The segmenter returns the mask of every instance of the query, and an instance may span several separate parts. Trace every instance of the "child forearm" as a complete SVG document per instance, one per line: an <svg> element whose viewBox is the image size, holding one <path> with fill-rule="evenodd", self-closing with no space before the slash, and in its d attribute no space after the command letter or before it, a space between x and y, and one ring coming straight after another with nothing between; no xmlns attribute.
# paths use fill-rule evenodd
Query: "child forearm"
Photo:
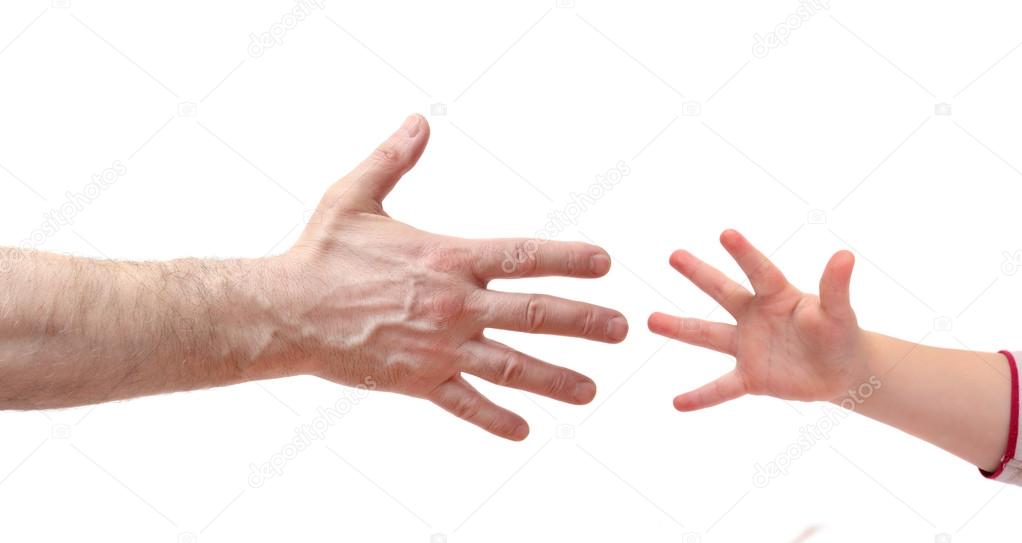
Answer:
<svg viewBox="0 0 1022 543"><path fill-rule="evenodd" d="M976 352L925 346L874 333L864 332L863 349L866 362L878 384L867 399L855 407L856 411L918 437L950 452L988 472L995 472L999 467L1007 446L1012 407L1012 370L1006 355L990 352Z"/></svg>

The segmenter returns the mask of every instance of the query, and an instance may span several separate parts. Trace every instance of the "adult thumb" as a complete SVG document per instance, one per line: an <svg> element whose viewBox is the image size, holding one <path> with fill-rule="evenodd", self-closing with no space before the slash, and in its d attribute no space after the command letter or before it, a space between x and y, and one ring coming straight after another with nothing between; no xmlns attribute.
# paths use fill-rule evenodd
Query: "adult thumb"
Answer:
<svg viewBox="0 0 1022 543"><path fill-rule="evenodd" d="M333 204L339 204L347 209L381 213L383 201L401 177L414 166L425 149L430 133L428 122L420 114L413 114L406 119L399 129L380 145L352 171L333 186L327 193Z"/></svg>

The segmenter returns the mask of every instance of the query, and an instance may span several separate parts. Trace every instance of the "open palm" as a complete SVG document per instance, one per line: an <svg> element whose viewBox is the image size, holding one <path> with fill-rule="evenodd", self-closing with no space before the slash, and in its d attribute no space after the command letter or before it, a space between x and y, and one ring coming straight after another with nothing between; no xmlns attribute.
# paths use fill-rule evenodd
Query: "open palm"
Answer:
<svg viewBox="0 0 1022 543"><path fill-rule="evenodd" d="M751 393L805 401L834 399L863 380L866 369L859 353L860 333L849 299L849 284L854 261L852 254L846 251L837 252L827 264L820 282L820 297L804 293L789 283L782 273L738 232L729 229L721 235L721 242L749 278L754 293L686 251L677 251L671 255L671 265L715 300L736 319L735 325L655 313L649 317L649 329L658 334L734 356L737 364L733 371L697 389L674 398L678 410L688 411L709 407Z"/></svg>

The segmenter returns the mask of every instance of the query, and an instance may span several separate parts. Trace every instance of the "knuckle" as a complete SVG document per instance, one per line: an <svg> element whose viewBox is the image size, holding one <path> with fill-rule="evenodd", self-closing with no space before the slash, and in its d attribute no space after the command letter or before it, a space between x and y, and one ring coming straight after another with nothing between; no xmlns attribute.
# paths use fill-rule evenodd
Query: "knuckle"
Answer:
<svg viewBox="0 0 1022 543"><path fill-rule="evenodd" d="M713 283L709 286L711 298L712 297L715 299L724 300L728 299L732 293L728 289L723 282L718 281Z"/></svg>
<svg viewBox="0 0 1022 543"><path fill-rule="evenodd" d="M456 271L465 261L463 251L450 247L435 246L424 249L421 256L423 265L430 270L444 272L451 272Z"/></svg>
<svg viewBox="0 0 1022 543"><path fill-rule="evenodd" d="M697 326L695 332L699 341L705 344L711 344L711 339L708 327L699 322L694 325Z"/></svg>
<svg viewBox="0 0 1022 543"><path fill-rule="evenodd" d="M567 373L563 371L557 371L546 384L546 392L551 396L558 396L567 390L568 382L569 381Z"/></svg>
<svg viewBox="0 0 1022 543"><path fill-rule="evenodd" d="M387 144L383 144L376 148L371 155L374 162L380 165L387 166L391 166L400 162L401 157L399 151L394 146Z"/></svg>
<svg viewBox="0 0 1022 543"><path fill-rule="evenodd" d="M756 394L764 394L765 388L754 381L749 379L746 374L739 372L737 375L738 386L741 391Z"/></svg>
<svg viewBox="0 0 1022 543"><path fill-rule="evenodd" d="M692 264L686 266L682 266L683 269L681 271L682 275L694 280L697 279L702 279L710 275L708 272L706 263L700 262Z"/></svg>
<svg viewBox="0 0 1022 543"><path fill-rule="evenodd" d="M507 423L502 417L494 417L485 421L482 425L483 429L491 433L498 435L510 435L513 429L511 424Z"/></svg>
<svg viewBox="0 0 1022 543"><path fill-rule="evenodd" d="M591 337L595 332L597 328L596 321L597 321L597 317L595 313L592 309L586 309L582 315L581 320L581 334L586 337Z"/></svg>
<svg viewBox="0 0 1022 543"><path fill-rule="evenodd" d="M577 276L584 269L581 265L581 257L577 251L571 250L565 256L564 264L565 268L565 272L567 276Z"/></svg>
<svg viewBox="0 0 1022 543"><path fill-rule="evenodd" d="M534 240L519 240L514 243L507 256L514 265L512 275L529 275L535 272L537 268L537 262L536 253L538 250L538 243Z"/></svg>
<svg viewBox="0 0 1022 543"><path fill-rule="evenodd" d="M526 329L530 332L535 332L540 330L544 324L546 319L546 310L545 305L541 299L537 296L530 296L526 304L525 321Z"/></svg>
<svg viewBox="0 0 1022 543"><path fill-rule="evenodd" d="M716 380L718 381L714 381L713 386L714 396L719 397L717 398L722 398L726 396L726 392L720 380Z"/></svg>
<svg viewBox="0 0 1022 543"><path fill-rule="evenodd" d="M479 414L481 407L478 399L473 396L466 396L457 398L451 406L452 413L458 417L464 419L473 419Z"/></svg>
<svg viewBox="0 0 1022 543"><path fill-rule="evenodd" d="M510 350L503 359L497 369L496 382L498 385L509 386L514 385L522 381L526 370L526 365L524 359L518 354Z"/></svg>
<svg viewBox="0 0 1022 543"><path fill-rule="evenodd" d="M686 337L691 335L692 331L692 326L689 320L683 317L678 317L674 322L675 335L679 337Z"/></svg>
<svg viewBox="0 0 1022 543"><path fill-rule="evenodd" d="M465 296L454 292L441 292L428 297L423 304L423 312L426 319L437 329L445 329L450 327L452 323L462 316L465 309Z"/></svg>

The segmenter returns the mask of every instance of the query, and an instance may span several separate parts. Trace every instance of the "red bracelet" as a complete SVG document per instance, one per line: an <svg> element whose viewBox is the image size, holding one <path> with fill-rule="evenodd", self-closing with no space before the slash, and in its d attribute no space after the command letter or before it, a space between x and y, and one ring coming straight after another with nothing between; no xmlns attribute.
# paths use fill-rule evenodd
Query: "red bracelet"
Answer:
<svg viewBox="0 0 1022 543"><path fill-rule="evenodd" d="M988 472L980 470L984 476L993 479L998 478L1002 473L1010 460L1015 459L1019 428L1019 377L1017 365L1014 355L1010 351L1003 350L998 352L1003 355L1008 359L1011 377L1011 405L1009 433L1005 451L1002 457L1000 465L996 471L992 472Z"/></svg>

